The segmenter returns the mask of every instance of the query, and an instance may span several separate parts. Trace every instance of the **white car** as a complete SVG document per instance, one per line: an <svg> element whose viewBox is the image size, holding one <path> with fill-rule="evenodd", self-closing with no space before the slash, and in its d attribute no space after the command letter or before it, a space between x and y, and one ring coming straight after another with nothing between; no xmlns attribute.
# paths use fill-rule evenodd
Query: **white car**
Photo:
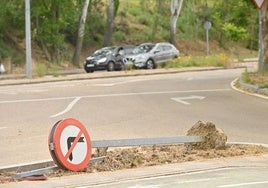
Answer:
<svg viewBox="0 0 268 188"><path fill-rule="evenodd" d="M159 63L163 63L168 61L169 59L176 58L179 56L179 50L177 50L175 46L169 43L165 42L160 42L162 43L155 43L157 44L151 43L144 43L138 46L133 50L133 54L128 56L127 55L127 60L133 62L133 66L136 68L143 68L152 69L156 68Z"/></svg>

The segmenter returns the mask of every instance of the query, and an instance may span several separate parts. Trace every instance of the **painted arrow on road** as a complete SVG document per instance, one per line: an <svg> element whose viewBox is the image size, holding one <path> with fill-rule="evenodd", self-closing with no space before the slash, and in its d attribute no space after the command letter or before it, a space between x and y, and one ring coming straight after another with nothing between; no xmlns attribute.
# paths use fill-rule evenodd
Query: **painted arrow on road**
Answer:
<svg viewBox="0 0 268 188"><path fill-rule="evenodd" d="M185 105L190 105L191 103L184 101L187 100L197 99L202 100L206 98L203 96L198 96L192 95L187 97L183 97L171 98L171 99L177 102L181 103Z"/></svg>

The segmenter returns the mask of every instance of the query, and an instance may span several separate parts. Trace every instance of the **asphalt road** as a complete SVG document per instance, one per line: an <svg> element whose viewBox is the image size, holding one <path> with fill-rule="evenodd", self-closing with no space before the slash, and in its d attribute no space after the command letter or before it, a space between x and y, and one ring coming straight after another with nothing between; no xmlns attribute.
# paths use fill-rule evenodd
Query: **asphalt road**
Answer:
<svg viewBox="0 0 268 188"><path fill-rule="evenodd" d="M184 135L198 120L209 121L215 123L217 127L221 128L228 134L228 141L268 143L267 133L268 129L267 125L268 119L267 113L268 107L268 99L261 98L241 93L232 89L230 83L242 73L242 69L223 70L154 75L140 76L59 82L34 84L27 85L5 86L0 86L0 135L1 139L0 146L1 159L0 166L12 165L18 163L24 163L42 160L51 159L48 149L47 142L50 130L58 120L71 117L80 120L87 128L92 140L105 139L156 137Z"/></svg>
<svg viewBox="0 0 268 188"><path fill-rule="evenodd" d="M185 188L194 188L198 187L205 188L226 188L230 187L237 188L245 187L256 188L260 188L267 187L268 183L268 155L264 155L262 156L241 157L235 158L235 157L202 161L195 161L176 164L170 164L121 170L113 172L84 173L75 175L49 178L48 181L30 181L14 182L0 185L4 188L33 188L37 187L54 188L125 188L172 188L176 187Z"/></svg>
<svg viewBox="0 0 268 188"><path fill-rule="evenodd" d="M262 188L268 186L268 178L267 180L268 172L268 167L228 167L230 168L225 168L206 170L202 171L185 173L181 174L176 174L139 179L109 183L102 185L93 185L83 186L83 188L146 188L172 188L176 187L187 188L194 188L198 187L211 188L228 188L232 187L237 188L241 187ZM247 179L244 178L247 177Z"/></svg>

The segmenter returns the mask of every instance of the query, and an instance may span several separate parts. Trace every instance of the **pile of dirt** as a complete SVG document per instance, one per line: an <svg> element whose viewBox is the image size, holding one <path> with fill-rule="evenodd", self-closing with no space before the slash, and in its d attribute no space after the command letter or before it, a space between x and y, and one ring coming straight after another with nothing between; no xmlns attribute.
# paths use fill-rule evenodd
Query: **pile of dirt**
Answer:
<svg viewBox="0 0 268 188"><path fill-rule="evenodd" d="M210 149L225 149L227 140L227 136L222 129L216 127L212 122L207 122L199 121L187 132L187 136L202 136L205 142L187 144L188 147L191 148L201 149L205 150Z"/></svg>

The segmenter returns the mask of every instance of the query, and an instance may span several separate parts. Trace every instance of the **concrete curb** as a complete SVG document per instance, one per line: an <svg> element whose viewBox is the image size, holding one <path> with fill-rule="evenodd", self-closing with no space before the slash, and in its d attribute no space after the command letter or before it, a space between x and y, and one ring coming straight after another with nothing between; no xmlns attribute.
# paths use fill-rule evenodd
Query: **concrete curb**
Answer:
<svg viewBox="0 0 268 188"><path fill-rule="evenodd" d="M231 88L235 90L246 94L255 96L260 97L266 99L268 99L268 88L260 88L259 86L247 84L242 82L241 78L237 78L231 82ZM238 87L236 86L237 84L238 86Z"/></svg>
<svg viewBox="0 0 268 188"><path fill-rule="evenodd" d="M187 68L175 68L167 69L139 70L123 71L105 72L91 73L93 74L87 73L73 73L69 72L69 74L62 74L61 76L55 77L48 75L40 78L36 78L30 79L23 77L16 78L16 76L14 77L8 76L8 79L4 79L0 77L1 83L0 81L0 86L14 85L29 84L34 84L50 82L68 81L75 80L87 80L92 79L113 78L120 77L137 76L152 75L177 73L190 72L201 71L218 70L222 70L225 68L217 67L189 67Z"/></svg>
<svg viewBox="0 0 268 188"><path fill-rule="evenodd" d="M262 88L256 85L252 85L244 83L241 79L241 77L238 81L240 86L245 90L255 93L263 95L267 95L268 97L268 88Z"/></svg>

